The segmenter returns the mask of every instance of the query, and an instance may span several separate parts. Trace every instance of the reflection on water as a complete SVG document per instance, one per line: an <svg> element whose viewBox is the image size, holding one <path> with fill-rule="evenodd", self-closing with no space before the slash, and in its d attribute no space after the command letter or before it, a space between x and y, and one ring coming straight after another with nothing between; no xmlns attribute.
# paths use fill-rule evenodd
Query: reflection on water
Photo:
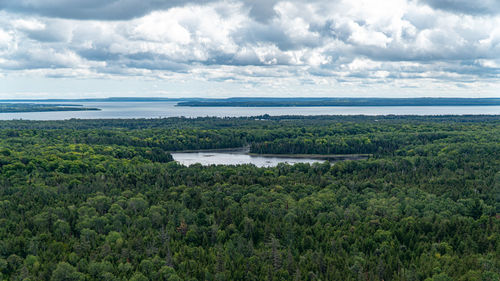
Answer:
<svg viewBox="0 0 500 281"><path fill-rule="evenodd" d="M197 163L204 165L228 165L249 164L253 164L258 167L273 167L280 163L286 163L290 164L301 163L313 163L326 161L319 159L295 158L285 157L273 157L253 156L239 152L216 152L218 153L210 152L191 152L187 153L183 152L173 152L172 155L175 161L179 162L180 164L188 166Z"/></svg>

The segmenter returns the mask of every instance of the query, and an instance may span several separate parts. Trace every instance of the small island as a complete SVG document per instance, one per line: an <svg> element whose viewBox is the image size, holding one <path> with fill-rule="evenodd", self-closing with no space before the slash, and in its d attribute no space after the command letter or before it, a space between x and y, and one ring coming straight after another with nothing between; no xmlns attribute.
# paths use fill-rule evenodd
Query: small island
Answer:
<svg viewBox="0 0 500 281"><path fill-rule="evenodd" d="M0 103L0 113L13 113L36 112L42 112L65 111L98 111L101 109L97 108L83 107L82 105L74 104L47 104L25 103Z"/></svg>

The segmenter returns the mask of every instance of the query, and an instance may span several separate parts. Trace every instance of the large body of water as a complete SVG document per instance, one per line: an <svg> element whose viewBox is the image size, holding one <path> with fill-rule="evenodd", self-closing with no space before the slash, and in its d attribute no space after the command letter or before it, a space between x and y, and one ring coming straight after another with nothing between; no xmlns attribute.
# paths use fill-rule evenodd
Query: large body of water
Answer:
<svg viewBox="0 0 500 281"><path fill-rule="evenodd" d="M0 120L11 120L15 119L32 120L62 120L74 118L80 119L119 118L127 119L134 118L149 118L172 117L204 117L208 116L221 117L236 117L255 116L267 114L274 116L285 115L402 115L453 115L486 114L500 114L500 106L395 106L373 107L369 106L365 107L177 107L175 102L163 102L160 101L156 102L57 102L57 104L80 104L86 107L93 107L100 108L102 111L71 111L49 112L11 113L0 113Z"/></svg>

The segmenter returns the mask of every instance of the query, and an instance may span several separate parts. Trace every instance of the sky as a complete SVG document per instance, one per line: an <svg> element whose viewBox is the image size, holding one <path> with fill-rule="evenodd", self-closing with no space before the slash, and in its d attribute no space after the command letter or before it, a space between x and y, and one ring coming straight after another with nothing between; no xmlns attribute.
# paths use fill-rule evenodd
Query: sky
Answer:
<svg viewBox="0 0 500 281"><path fill-rule="evenodd" d="M183 1L173 0L0 0L0 98L74 98L124 96L161 97L229 97L233 96L284 97L500 97L500 0L314 0L307 1L247 0L222 1L212 0Z"/></svg>

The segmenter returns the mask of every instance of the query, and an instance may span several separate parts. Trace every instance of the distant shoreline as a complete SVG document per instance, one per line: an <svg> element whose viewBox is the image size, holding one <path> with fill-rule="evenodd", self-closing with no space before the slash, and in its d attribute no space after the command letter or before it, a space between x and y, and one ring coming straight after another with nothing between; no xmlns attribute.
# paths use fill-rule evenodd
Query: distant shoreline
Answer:
<svg viewBox="0 0 500 281"><path fill-rule="evenodd" d="M258 104L254 105L235 105L231 104L219 105L181 105L176 106L183 107L282 107L286 108L297 107L413 107L417 106L426 107L441 107L464 106L500 106L500 104L472 104L440 105L331 105L327 104L307 105L273 105L275 104L265 105Z"/></svg>
<svg viewBox="0 0 500 281"><path fill-rule="evenodd" d="M417 98L229 98L227 99L212 99L183 101L179 102L176 106L203 107L382 107L405 106L500 106L500 98Z"/></svg>
<svg viewBox="0 0 500 281"><path fill-rule="evenodd" d="M500 106L500 98L431 98L427 97L417 98L365 98L357 97L351 98L343 97L339 98L319 97L292 97L288 98L272 97L244 97L222 98L173 98L151 97L112 97L110 98L92 98L70 99L1 99L0 103L17 103L21 104L32 103L49 103L68 102L72 103L95 102L111 103L114 102L153 102L172 102L181 107L387 107L424 106L428 107L435 106ZM63 106L71 106L69 105L60 105Z"/></svg>
<svg viewBox="0 0 500 281"><path fill-rule="evenodd" d="M27 113L46 112L69 111L98 111L102 110L98 108L83 107L82 105L74 104L67 105L57 104L47 104L25 103L0 103L0 113Z"/></svg>

